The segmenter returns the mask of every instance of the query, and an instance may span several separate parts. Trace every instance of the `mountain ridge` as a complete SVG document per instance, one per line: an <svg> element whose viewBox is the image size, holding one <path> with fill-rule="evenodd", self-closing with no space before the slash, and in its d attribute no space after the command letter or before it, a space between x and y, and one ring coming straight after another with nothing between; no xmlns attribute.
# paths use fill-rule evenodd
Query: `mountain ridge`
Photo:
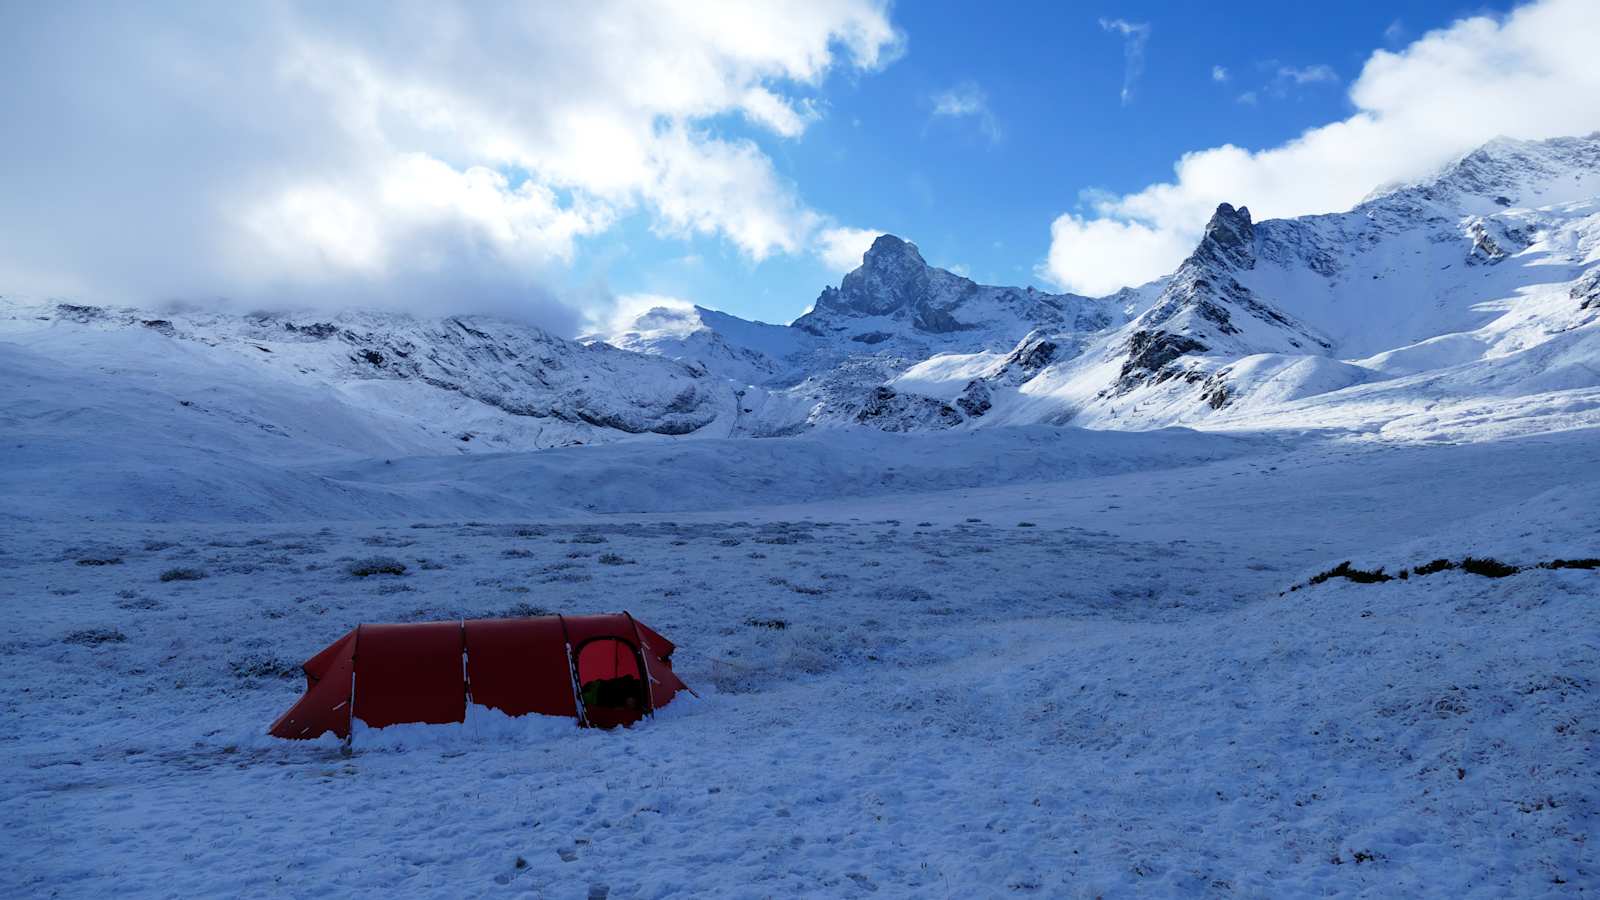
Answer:
<svg viewBox="0 0 1600 900"><path fill-rule="evenodd" d="M639 439L781 436L817 428L870 427L893 431L945 430L1040 423L1126 430L1168 426L1243 429L1309 403L1332 409L1347 398L1430 388L1469 398L1475 383L1586 389L1587 332L1600 314L1600 134L1538 142L1497 140L1464 155L1426 179L1377 191L1347 212L1257 221L1245 205L1220 204L1191 253L1170 276L1101 298L985 284L928 264L913 242L880 235L853 269L789 326L758 323L704 307L671 305L646 310L622 328L569 341L523 323L487 316L416 317L398 313L276 314L166 313L9 298L0 306L0 337L92 367L116 357L121 344L160 342L205 360L206 371L249 370L263 382L323 391L344 407L371 406L386 434L399 422L415 447L466 452ZM1556 338L1565 350L1533 353ZM1394 395L1393 408L1425 400ZM138 342L114 336L131 330L144 335Z"/></svg>

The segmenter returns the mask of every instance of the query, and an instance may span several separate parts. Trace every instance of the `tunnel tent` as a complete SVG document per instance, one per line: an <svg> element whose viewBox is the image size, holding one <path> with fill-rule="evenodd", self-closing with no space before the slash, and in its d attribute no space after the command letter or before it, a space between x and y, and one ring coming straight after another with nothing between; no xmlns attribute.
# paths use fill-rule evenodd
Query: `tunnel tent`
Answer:
<svg viewBox="0 0 1600 900"><path fill-rule="evenodd" d="M271 736L309 740L330 732L347 739L356 719L373 729L401 723L445 724L465 721L468 703L499 710L512 717L530 714L571 717L583 726L608 727L632 724L670 702L686 686L673 672L670 659L676 645L625 612L619 614L464 620L426 623L360 625L305 662L307 689L301 699L269 728Z"/></svg>

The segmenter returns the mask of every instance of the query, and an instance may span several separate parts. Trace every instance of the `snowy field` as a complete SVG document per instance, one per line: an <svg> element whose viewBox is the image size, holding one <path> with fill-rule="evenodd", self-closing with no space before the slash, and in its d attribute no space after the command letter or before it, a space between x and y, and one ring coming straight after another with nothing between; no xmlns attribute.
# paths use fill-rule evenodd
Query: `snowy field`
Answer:
<svg viewBox="0 0 1600 900"><path fill-rule="evenodd" d="M1492 557L1515 566L1600 555L1600 430L1583 428L1459 445L1162 433L1111 436L1050 428L914 439L886 436L630 447L368 463L236 477L250 502L140 509L128 498L73 490L70 470L13 450L0 529L0 592L6 611L0 740L0 894L7 896L518 896L560 898L706 896L1568 896L1600 891L1600 570L1534 567L1496 579L1454 569L1371 584L1337 578L1287 591L1342 561L1392 574L1436 558ZM359 732L347 757L334 742L277 742L264 730L302 691L297 665L357 623L627 609L680 645L675 668L697 691L631 731L579 731L567 721L472 718L466 725ZM349 563L375 555L405 562L404 576L353 577ZM228 484L196 460L175 459L175 469ZM332 516L307 515L321 495ZM175 568L203 577L162 581Z"/></svg>

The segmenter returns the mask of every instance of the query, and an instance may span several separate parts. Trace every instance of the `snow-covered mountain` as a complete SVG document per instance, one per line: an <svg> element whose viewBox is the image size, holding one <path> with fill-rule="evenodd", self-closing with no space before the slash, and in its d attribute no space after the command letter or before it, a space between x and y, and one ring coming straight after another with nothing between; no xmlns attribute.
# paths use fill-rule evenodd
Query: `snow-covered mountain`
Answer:
<svg viewBox="0 0 1600 900"><path fill-rule="evenodd" d="M60 366L172 396L221 392L212 407L271 433L298 434L314 447L361 454L518 449L641 438L771 436L837 426L920 432L1044 423L1141 430L1172 425L1225 429L1336 427L1374 433L1423 409L1464 411L1488 403L1520 417L1542 408L1558 419L1600 392L1600 135L1535 142L1495 140L1416 183L1388 186L1346 213L1255 221L1247 207L1221 204L1192 253L1171 276L1100 299L981 284L927 263L912 242L881 235L854 269L789 326L760 323L701 307L652 308L622 329L569 341L517 322L481 317L426 319L379 313L238 316L96 308L67 302L0 299L0 338L18 348L16 368ZM263 399L293 395L323 410L312 423Z"/></svg>
<svg viewBox="0 0 1600 900"><path fill-rule="evenodd" d="M897 431L958 426L966 418L945 400L902 390L892 383L906 371L931 359L978 357L1001 365L1030 334L1051 334L1059 345L1126 321L1130 310L1141 304L1139 290L1099 299L1041 292L1033 288L987 286L927 263L913 244L892 235L880 235L864 255L862 265L844 277L839 287L825 287L809 311L787 327L754 323L702 308L649 310L621 332L590 337L623 348L680 359L741 383L745 388L738 433L760 436L791 433L812 426L862 424Z"/></svg>
<svg viewBox="0 0 1600 900"><path fill-rule="evenodd" d="M1487 379L1501 398L1558 389L1584 392L1600 386L1600 360L1586 355L1600 304L1590 300L1600 274L1600 136L1539 142L1495 141L1444 168L1431 179L1381 192L1347 213L1255 222L1246 209L1221 204L1194 252L1169 279L1130 297L1131 320L1096 332L1031 333L1005 354L980 352L934 355L900 372L885 384L906 407L918 396L950 407L938 423L952 428L1049 421L1112 428L1145 428L1176 424L1246 428L1289 421L1314 425L1349 398L1394 393L1378 417L1342 420L1362 429L1381 428L1393 409L1478 398ZM1432 372L1427 394L1419 394L1414 376ZM1566 350L1536 349L1550 340ZM1294 411L1322 407L1314 416Z"/></svg>
<svg viewBox="0 0 1600 900"><path fill-rule="evenodd" d="M959 275L927 264L914 245L889 234L875 239L860 267L844 276L839 288L825 287L810 311L795 321L793 327L823 338L842 338L868 347L894 341L913 347L1002 350L1015 343L1020 336L1038 328L1056 332L1101 330L1119 319L1109 302L1070 294L1054 295L1027 288L985 286Z"/></svg>
<svg viewBox="0 0 1600 900"><path fill-rule="evenodd" d="M1432 370L1448 381L1450 370L1475 364L1521 366L1516 356L1595 321L1595 312L1575 301L1600 261L1600 136L1542 142L1496 141L1458 160L1429 180L1379 193L1346 213L1252 223L1247 210L1220 206L1194 254L1182 265L1153 306L1122 328L1107 333L1085 352L1020 387L1011 421L1056 417L1101 427L1145 427L1175 423L1235 423L1291 401L1323 396L1323 404L1338 404L1348 388ZM1465 374L1467 395L1478 376ZM1407 382L1394 382L1388 389L1407 391Z"/></svg>
<svg viewBox="0 0 1600 900"><path fill-rule="evenodd" d="M76 380L108 384L113 390L136 392L148 403L162 398L187 421L181 431L207 428L208 417L291 439L301 450L287 455L465 452L484 449L523 449L609 441L632 436L673 436L699 432L731 418L734 392L726 381L674 360L558 338L534 326L495 318L461 316L430 320L392 313L347 312L334 315L167 313L10 299L0 302L0 340L8 342L15 376L56 383L63 367ZM46 402L40 392L22 392L3 413L25 419L30 406ZM90 390L73 401L91 407L103 392Z"/></svg>
<svg viewBox="0 0 1600 900"><path fill-rule="evenodd" d="M791 363L818 349L821 343L815 336L801 329L745 320L728 314L698 306L688 307L659 306L642 313L621 331L587 336L581 340L591 343L604 342L621 349L684 361L744 384L764 383L791 372L797 363Z"/></svg>

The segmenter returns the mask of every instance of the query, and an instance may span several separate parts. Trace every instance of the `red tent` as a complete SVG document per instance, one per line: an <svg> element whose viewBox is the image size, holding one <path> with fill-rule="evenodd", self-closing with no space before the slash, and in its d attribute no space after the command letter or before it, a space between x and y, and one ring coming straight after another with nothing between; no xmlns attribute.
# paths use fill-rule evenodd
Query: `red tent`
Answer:
<svg viewBox="0 0 1600 900"><path fill-rule="evenodd" d="M531 713L575 717L580 725L606 727L631 724L669 702L685 685L671 670L672 643L625 612L620 614L467 620L430 623L361 625L304 663L308 683L305 695L270 727L270 734L284 738L314 738L329 731L347 738L355 718L374 728L401 723L464 722L467 703L494 708L514 717Z"/></svg>

